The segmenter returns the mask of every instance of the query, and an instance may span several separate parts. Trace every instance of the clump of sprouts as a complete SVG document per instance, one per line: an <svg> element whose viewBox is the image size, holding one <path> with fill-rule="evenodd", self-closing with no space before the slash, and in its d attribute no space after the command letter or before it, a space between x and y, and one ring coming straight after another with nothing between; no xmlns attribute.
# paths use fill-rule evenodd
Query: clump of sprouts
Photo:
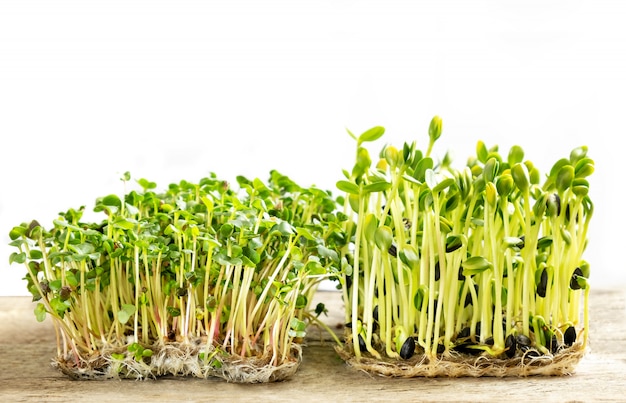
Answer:
<svg viewBox="0 0 626 403"><path fill-rule="evenodd" d="M545 178L517 145L501 156L497 146L489 148L481 141L477 142L476 153L462 169L454 169L447 155L439 162L432 158L431 151L442 130L442 120L436 116L430 123L428 148L424 153L412 142L399 149L391 145L383 146L375 166L363 143L378 140L384 133L383 127L374 127L358 137L350 133L357 143L355 165L336 186L345 193L344 213L350 217L343 228L354 240L341 254L351 263L339 279L345 303L347 329L344 346L338 352L355 367L390 376L493 376L571 373L587 345L589 326L588 302L589 290L589 264L583 259L589 224L593 211L587 178L595 169L585 146L574 149L568 157L558 160Z"/></svg>
<svg viewBox="0 0 626 403"><path fill-rule="evenodd" d="M101 222L82 222L84 207L61 213L49 230L35 221L14 227L10 232L11 244L19 250L10 256L11 262L22 263L28 268L25 279L36 303L35 314L39 322L51 317L58 343L55 365L63 372L76 379L143 378L165 375L216 376L235 382L265 382L281 380L293 374L301 361L301 343L309 323L316 320L325 307L311 308L310 303L319 283L337 270L339 259L335 250L345 245L331 193L315 188L302 188L282 174L272 170L268 183L238 176L238 192L213 175L194 183L183 181L170 185L164 192L157 192L155 183L142 179L136 181L142 188L122 196L110 195L97 199L94 211L105 215ZM131 178L127 172L122 179L125 183Z"/></svg>

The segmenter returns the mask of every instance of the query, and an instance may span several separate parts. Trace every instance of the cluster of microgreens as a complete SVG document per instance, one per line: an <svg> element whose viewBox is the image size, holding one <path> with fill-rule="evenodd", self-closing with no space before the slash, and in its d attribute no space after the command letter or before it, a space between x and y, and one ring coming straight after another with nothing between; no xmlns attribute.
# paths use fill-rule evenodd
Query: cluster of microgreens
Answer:
<svg viewBox="0 0 626 403"><path fill-rule="evenodd" d="M588 194L589 184L585 178L593 172L594 166L585 147L575 148L568 158L560 159L543 179L535 165L525 158L522 148L514 145L506 155L500 155L497 146L489 149L479 140L475 154L462 169L455 169L447 155L439 162L430 157L434 143L441 136L442 120L436 116L430 123L428 150L424 153L408 142L400 150L388 144L380 150L380 159L374 167L364 143L374 141L383 136L384 128L375 127L358 136L349 133L357 141L356 164L336 186L346 194L343 212L351 218L345 222L345 231L353 236L353 243L342 252L351 261L340 280L346 308L347 342L357 360L365 353L374 358L386 357L407 359L420 352L427 357L448 356L452 353L486 353L494 357L551 355L576 343L584 348L588 335L589 264L582 259L593 206ZM584 297L583 324L579 323L581 301ZM576 328L584 330L584 336L576 334Z"/></svg>
<svg viewBox="0 0 626 403"><path fill-rule="evenodd" d="M272 170L268 183L237 176L239 190L235 191L213 175L196 183L181 181L161 193L155 192L156 184L144 179L137 180L142 190L127 192L123 198L111 195L97 199L94 211L106 215L100 223L81 222L84 207L62 213L49 231L35 221L15 227L10 232L11 244L20 250L11 255L10 261L26 264L28 288L37 303L34 313L40 322L49 314L57 331L58 356L79 368L88 364L91 357L110 349L113 362L131 359L149 366L155 350L168 343L201 345L196 359L207 368L219 370L225 357L262 357L272 367L294 360L293 344L304 336L307 324L326 310L320 303L313 312L309 305L320 281L338 272L338 249L347 244L336 211L336 204L329 193L315 188L302 188L282 174ZM122 179L126 185L131 178L127 172Z"/></svg>
<svg viewBox="0 0 626 403"><path fill-rule="evenodd" d="M587 178L595 169L585 147L575 148L568 158L559 159L544 178L518 145L511 148L506 156L478 141L475 154L461 170L454 168L448 156L437 162L430 155L443 127L439 116L430 123L428 148L424 154L414 142L399 149L385 144L375 166L364 143L379 140L385 129L377 126L358 136L349 133L356 141L356 164L336 186L346 195L333 199L330 191L300 187L286 176L272 170L268 182L237 176L238 191L213 175L194 183L183 181L158 194L155 183L140 178L140 190L98 198L94 210L106 217L99 223L82 222L84 207L61 213L50 230L33 221L13 228L9 234L16 251L9 261L26 265L28 288L37 304L34 312L40 322L50 315L58 336L58 361L71 371L108 368L123 376L138 377L172 374L214 375L245 382L278 380L272 375L249 379L222 368L229 363L276 368L299 360L298 341L303 338L308 324L326 310L321 303L312 310L310 304L321 280L337 280L346 308L346 347L358 361L364 353L373 358L409 359L417 353L429 359L459 353L483 353L493 357L550 356L574 345L584 349L588 336L589 264L582 259L593 209ZM172 346L186 351L185 364L171 364L181 352L168 353ZM122 179L126 186L131 177L127 172Z"/></svg>

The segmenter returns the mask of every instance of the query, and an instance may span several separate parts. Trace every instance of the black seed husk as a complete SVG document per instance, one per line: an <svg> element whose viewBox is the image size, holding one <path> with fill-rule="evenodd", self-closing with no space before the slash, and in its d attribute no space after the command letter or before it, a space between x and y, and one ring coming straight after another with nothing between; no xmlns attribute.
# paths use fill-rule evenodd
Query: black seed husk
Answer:
<svg viewBox="0 0 626 403"><path fill-rule="evenodd" d="M396 246L392 244L389 248L388 251L389 254L393 257L397 257L397 248Z"/></svg>
<svg viewBox="0 0 626 403"><path fill-rule="evenodd" d="M403 344L399 353L402 359L407 359L411 358L414 354L415 352L415 341L413 337L408 337Z"/></svg>
<svg viewBox="0 0 626 403"><path fill-rule="evenodd" d="M361 335L358 335L358 339L359 347L360 351L365 351L367 349L365 341Z"/></svg>
<svg viewBox="0 0 626 403"><path fill-rule="evenodd" d="M457 277L459 281L464 281L465 279L465 275L464 277L462 267L459 267L458 272L458 273Z"/></svg>
<svg viewBox="0 0 626 403"><path fill-rule="evenodd" d="M545 299L547 287L548 274L547 276L547 270L544 268L541 274L540 282L537 286L537 295Z"/></svg>
<svg viewBox="0 0 626 403"><path fill-rule="evenodd" d="M466 307L471 304L472 304L472 299L471 294L472 293L468 292L465 299L464 303L464 307ZM476 284L474 284L475 293L478 294L479 290L479 286Z"/></svg>
<svg viewBox="0 0 626 403"><path fill-rule="evenodd" d="M571 346L575 343L577 335L576 334L576 330L572 325L565 330L563 338L565 339L563 341L566 346Z"/></svg>
<svg viewBox="0 0 626 403"><path fill-rule="evenodd" d="M570 280L570 288L573 290L577 290L581 288L577 281L577 277L583 275L582 270L578 266L574 271Z"/></svg>
<svg viewBox="0 0 626 403"><path fill-rule="evenodd" d="M505 352L507 356L507 357L511 358L515 355L517 342L516 343L516 338L513 334L509 334L505 340L505 346L506 348Z"/></svg>
<svg viewBox="0 0 626 403"><path fill-rule="evenodd" d="M532 343L530 338L527 336L522 334L518 334L515 338L516 339L516 343L518 344L520 348L525 347L529 347L531 344Z"/></svg>
<svg viewBox="0 0 626 403"><path fill-rule="evenodd" d="M462 243L460 242L456 242L458 243L454 243L450 244L446 243L446 253L450 253L455 251L462 247Z"/></svg>
<svg viewBox="0 0 626 403"><path fill-rule="evenodd" d="M476 345L472 343L463 343L454 347L454 350L460 353L468 354L472 355L476 355L481 354L482 350L470 347Z"/></svg>
<svg viewBox="0 0 626 403"><path fill-rule="evenodd" d="M546 346L549 350L550 352L554 354L554 353L558 352L560 346L559 346L557 338L555 334L552 334L551 338L547 342L548 345Z"/></svg>

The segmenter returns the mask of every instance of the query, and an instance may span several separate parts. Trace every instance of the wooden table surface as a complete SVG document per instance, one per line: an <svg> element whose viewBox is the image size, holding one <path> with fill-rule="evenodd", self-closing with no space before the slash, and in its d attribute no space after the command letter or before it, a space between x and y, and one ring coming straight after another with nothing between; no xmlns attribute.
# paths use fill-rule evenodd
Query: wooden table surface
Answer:
<svg viewBox="0 0 626 403"><path fill-rule="evenodd" d="M560 377L496 378L433 378L391 379L369 375L349 368L336 354L329 336L311 329L303 352L303 361L297 373L287 381L275 383L246 385L227 383L219 379L176 378L172 377L143 381L72 381L49 365L56 351L54 333L51 322L37 323L32 312L34 307L29 297L0 297L0 402L36 401L41 402L75 402L79 401L100 402L114 401L137 402L208 402L235 401L274 402L289 401L308 402L418 401L537 402L603 401L626 401L626 289L593 289L591 295L591 326L589 351L576 368L575 375ZM338 293L323 291L317 293L316 300L325 302L330 312L325 322L333 327L343 323L342 304Z"/></svg>

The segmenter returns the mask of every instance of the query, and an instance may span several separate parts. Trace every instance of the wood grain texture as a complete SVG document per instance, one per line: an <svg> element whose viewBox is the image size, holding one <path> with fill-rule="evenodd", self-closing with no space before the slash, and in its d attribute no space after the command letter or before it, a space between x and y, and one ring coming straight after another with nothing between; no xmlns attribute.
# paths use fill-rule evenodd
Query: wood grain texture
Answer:
<svg viewBox="0 0 626 403"><path fill-rule="evenodd" d="M296 401L337 402L392 401L517 402L626 401L626 289L604 289L591 292L591 326L589 351L579 364L574 375L561 377L495 378L435 378L391 379L373 376L349 368L334 351L334 343L327 333L310 328L302 364L295 376L284 382L268 384L242 385L216 380L171 377L145 381L72 381L51 367L50 362L56 353L54 330L49 322L37 323L32 312L34 305L28 297L0 297L0 402L38 401L59 402L90 401L175 402L232 401L269 402ZM330 312L324 322L338 331L344 321L342 304L339 294L334 292L318 292L315 303L323 300Z"/></svg>

